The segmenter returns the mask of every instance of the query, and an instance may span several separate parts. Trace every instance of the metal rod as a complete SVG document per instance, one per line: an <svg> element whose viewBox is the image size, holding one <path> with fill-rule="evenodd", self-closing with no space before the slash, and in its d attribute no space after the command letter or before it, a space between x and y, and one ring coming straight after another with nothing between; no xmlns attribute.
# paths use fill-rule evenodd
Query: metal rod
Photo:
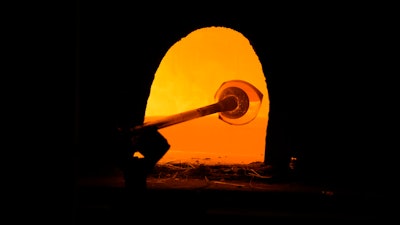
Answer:
<svg viewBox="0 0 400 225"><path fill-rule="evenodd" d="M155 127L158 129L164 128L173 125L180 123L212 114L220 112L229 111L234 110L238 105L238 99L234 96L228 96L216 103L206 106L180 113L168 116L154 121L150 121L143 124L144 125L135 126L132 131L138 131L147 127Z"/></svg>

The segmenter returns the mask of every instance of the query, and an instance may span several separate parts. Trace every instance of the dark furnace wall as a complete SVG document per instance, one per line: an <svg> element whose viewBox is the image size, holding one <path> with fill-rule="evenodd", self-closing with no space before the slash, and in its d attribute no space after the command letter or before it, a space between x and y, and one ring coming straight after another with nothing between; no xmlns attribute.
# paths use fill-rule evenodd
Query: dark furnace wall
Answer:
<svg viewBox="0 0 400 225"><path fill-rule="evenodd" d="M126 1L94 1L79 4L79 19L78 36L79 40L78 113L78 149L75 155L78 171L83 174L107 173L114 164L112 132L117 125L130 126L142 122L152 79L164 55L173 44L196 29L211 26L222 26L231 28L240 32L249 39L263 66L270 98L270 118L267 130L265 163L273 165L277 174L286 175L290 156L298 157L297 173L299 178L312 183L324 183L335 186L368 187L373 189L389 182L392 166L387 160L392 157L387 129L390 122L386 113L387 92L385 77L388 59L383 52L388 44L385 40L387 26L377 19L372 6L366 12L355 6L313 6L296 4L281 6L262 4L230 5L225 8L213 5L185 6L168 11L168 6L131 4Z"/></svg>

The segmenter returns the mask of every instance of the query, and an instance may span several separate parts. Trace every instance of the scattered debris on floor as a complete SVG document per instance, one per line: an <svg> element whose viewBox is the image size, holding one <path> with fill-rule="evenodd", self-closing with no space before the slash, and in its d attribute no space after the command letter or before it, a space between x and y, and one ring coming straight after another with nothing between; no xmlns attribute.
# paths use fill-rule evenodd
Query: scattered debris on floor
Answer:
<svg viewBox="0 0 400 225"><path fill-rule="evenodd" d="M278 185L271 180L271 168L267 165L261 162L256 162L248 164L229 164L213 165L185 163L171 163L157 164L152 172L148 177L148 187L151 189L193 189L232 190L255 191L293 191L294 188L299 191L303 191L307 192L312 191L319 191L319 187L311 188L294 182L282 183Z"/></svg>
<svg viewBox="0 0 400 225"><path fill-rule="evenodd" d="M180 163L171 163L157 164L154 169L154 172L149 176L155 178L167 178L196 179L207 179L213 181L226 181L233 180L248 181L253 178L271 178L268 174L269 170L268 166L261 162L253 162L255 163L245 164L223 165L208 165L202 164Z"/></svg>

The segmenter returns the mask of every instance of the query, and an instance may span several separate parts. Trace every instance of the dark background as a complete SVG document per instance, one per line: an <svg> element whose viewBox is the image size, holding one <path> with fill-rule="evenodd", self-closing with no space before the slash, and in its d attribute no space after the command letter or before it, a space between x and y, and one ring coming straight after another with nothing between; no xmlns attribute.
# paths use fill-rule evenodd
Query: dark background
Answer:
<svg viewBox="0 0 400 225"><path fill-rule="evenodd" d="M77 22L76 26L77 62L74 123L75 131L73 163L78 176L96 176L109 173L114 167L112 132L117 125L130 126L141 123L153 75L166 52L173 44L196 29L211 26L224 26L242 33L251 43L262 64L268 87L270 102L270 118L268 128L266 163L274 166L277 174L285 174L290 156L298 157L298 176L309 183L320 183L354 189L385 190L393 181L395 162L395 129L393 116L395 84L389 78L393 77L392 66L394 60L391 56L393 33L393 16L389 7L365 4L303 4L297 3L281 5L248 3L210 4L205 2L172 6L168 3L149 3L135 4L124 1L102 1L84 2L77 3Z"/></svg>
<svg viewBox="0 0 400 225"><path fill-rule="evenodd" d="M9 200L4 205L6 209L16 209L11 219L37 219L42 223L47 219L51 224L69 222L80 199L75 178L106 175L115 170L115 150L112 135L117 125L128 126L141 123L153 75L166 52L173 44L196 29L211 26L222 26L235 29L249 39L262 64L268 85L270 101L270 119L268 129L266 163L274 165L278 173L285 173L289 156L298 156L298 177L307 182L347 188L358 191L371 191L388 196L385 200L397 197L397 152L398 146L397 101L397 62L396 7L383 3L309 3L229 2L225 4L205 1L175 4L170 2L86 1L39 3L19 3L4 9L9 13L4 20L5 54L4 65L8 67L3 76L3 121L6 126L3 162L6 167L3 187L10 189L6 194ZM277 195L274 200L281 202L281 196ZM97 192L93 192L94 199L98 199ZM112 195L104 195L105 200Z"/></svg>

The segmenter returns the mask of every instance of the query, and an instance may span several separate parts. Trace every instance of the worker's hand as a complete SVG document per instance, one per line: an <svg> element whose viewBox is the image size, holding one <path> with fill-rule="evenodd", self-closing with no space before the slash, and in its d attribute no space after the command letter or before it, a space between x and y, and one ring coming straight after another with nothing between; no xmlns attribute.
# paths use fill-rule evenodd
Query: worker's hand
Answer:
<svg viewBox="0 0 400 225"><path fill-rule="evenodd" d="M134 150L140 152L144 156L145 160L149 165L150 167L155 165L165 154L169 150L170 146L167 140L159 132L156 127L147 127L139 131L141 132L136 132L133 134L131 139Z"/></svg>

